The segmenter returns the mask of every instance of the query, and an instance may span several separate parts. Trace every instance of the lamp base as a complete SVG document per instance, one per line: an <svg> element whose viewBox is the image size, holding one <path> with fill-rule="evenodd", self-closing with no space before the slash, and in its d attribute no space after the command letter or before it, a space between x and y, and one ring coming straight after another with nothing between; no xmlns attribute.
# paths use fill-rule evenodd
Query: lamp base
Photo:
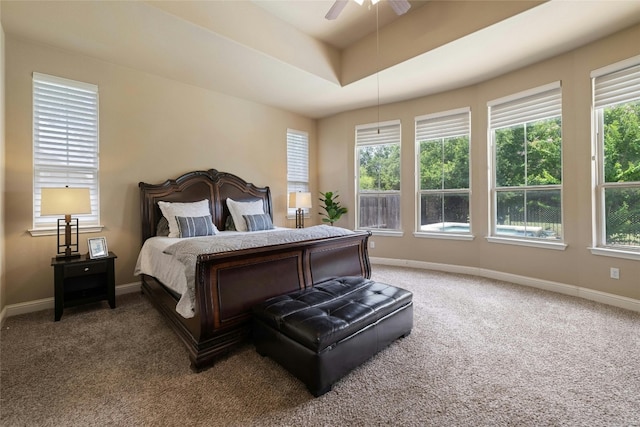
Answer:
<svg viewBox="0 0 640 427"><path fill-rule="evenodd" d="M304 228L304 211L300 208L299 207L296 211L296 228Z"/></svg>
<svg viewBox="0 0 640 427"><path fill-rule="evenodd" d="M57 236L57 240L58 254L55 259L71 259L80 257L78 240L79 228L79 222L78 218L73 218L69 215L65 215L65 219L58 219ZM64 236L64 244L61 243L61 237Z"/></svg>

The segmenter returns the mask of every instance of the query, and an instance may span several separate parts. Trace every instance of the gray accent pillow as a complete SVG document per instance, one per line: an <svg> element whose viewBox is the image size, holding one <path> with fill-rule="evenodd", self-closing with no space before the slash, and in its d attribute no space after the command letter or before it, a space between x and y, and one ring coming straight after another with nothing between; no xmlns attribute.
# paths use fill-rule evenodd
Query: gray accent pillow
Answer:
<svg viewBox="0 0 640 427"><path fill-rule="evenodd" d="M272 229L274 228L270 215L266 214L255 214L253 215L243 215L247 226L247 231L256 231Z"/></svg>
<svg viewBox="0 0 640 427"><path fill-rule="evenodd" d="M212 221L212 215L205 215L207 216L195 217L184 217L176 216L179 232L179 237L189 237L208 236L215 235L217 231Z"/></svg>
<svg viewBox="0 0 640 427"><path fill-rule="evenodd" d="M170 231L169 228L168 219L167 221L166 217L162 216L157 225L156 230L156 236L168 236Z"/></svg>

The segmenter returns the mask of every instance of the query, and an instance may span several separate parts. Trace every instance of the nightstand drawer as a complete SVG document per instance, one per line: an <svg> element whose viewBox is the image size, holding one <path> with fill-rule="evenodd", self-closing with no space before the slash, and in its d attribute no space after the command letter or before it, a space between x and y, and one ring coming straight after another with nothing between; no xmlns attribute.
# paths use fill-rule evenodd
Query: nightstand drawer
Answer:
<svg viewBox="0 0 640 427"><path fill-rule="evenodd" d="M96 262L91 264L69 265L64 267L65 274L64 272L65 277L75 277L95 274L102 273L106 272L107 268L107 262Z"/></svg>

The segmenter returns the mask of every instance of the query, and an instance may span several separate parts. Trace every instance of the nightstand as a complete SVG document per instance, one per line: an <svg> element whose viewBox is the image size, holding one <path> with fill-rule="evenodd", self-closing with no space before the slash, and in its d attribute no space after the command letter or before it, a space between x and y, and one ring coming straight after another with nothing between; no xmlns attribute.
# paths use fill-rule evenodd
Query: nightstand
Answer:
<svg viewBox="0 0 640 427"><path fill-rule="evenodd" d="M92 259L87 255L83 255L79 258L65 259L52 258L51 264L54 268L55 300L55 321L59 321L65 308L98 301L107 300L111 308L115 308L115 283L114 262L117 257L113 252L109 252L109 256Z"/></svg>

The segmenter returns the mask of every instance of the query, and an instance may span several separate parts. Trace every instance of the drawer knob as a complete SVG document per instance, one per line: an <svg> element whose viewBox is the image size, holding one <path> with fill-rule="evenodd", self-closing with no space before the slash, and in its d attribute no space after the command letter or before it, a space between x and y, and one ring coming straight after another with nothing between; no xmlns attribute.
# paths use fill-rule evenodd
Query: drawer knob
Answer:
<svg viewBox="0 0 640 427"><path fill-rule="evenodd" d="M84 270L85 272L89 271L89 267L85 267Z"/></svg>

